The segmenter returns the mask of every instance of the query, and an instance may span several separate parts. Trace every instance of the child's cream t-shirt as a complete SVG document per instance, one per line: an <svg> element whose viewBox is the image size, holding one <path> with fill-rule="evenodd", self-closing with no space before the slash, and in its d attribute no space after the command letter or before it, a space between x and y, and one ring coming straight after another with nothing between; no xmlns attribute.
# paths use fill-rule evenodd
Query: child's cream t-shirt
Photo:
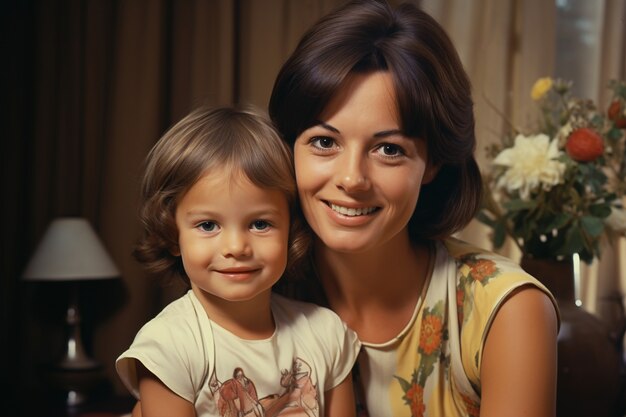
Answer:
<svg viewBox="0 0 626 417"><path fill-rule="evenodd" d="M272 295L271 306L276 325L273 336L264 340L243 340L209 320L194 292L190 292L173 302L140 330L130 348L117 359L116 368L123 382L134 395L139 398L136 364L138 360L175 393L194 404L198 416L288 415L324 416L324 393L342 382L349 374L359 352L360 344L355 334L331 310L307 303L290 300L276 294Z"/></svg>

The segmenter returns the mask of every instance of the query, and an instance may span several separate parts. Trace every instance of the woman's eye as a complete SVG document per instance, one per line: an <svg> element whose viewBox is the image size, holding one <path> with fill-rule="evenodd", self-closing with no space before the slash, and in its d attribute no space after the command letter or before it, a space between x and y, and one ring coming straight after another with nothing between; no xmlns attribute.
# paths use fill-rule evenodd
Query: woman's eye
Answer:
<svg viewBox="0 0 626 417"><path fill-rule="evenodd" d="M218 229L217 223L209 221L205 221L205 222L200 223L197 227L201 230L205 232L212 232Z"/></svg>
<svg viewBox="0 0 626 417"><path fill-rule="evenodd" d="M331 149L335 143L333 139L329 137L316 137L311 140L311 144L317 148L324 149Z"/></svg>
<svg viewBox="0 0 626 417"><path fill-rule="evenodd" d="M386 157L397 157L405 154L404 153L404 152L400 146L393 144L385 143L387 144L383 144L376 150L381 154Z"/></svg>
<svg viewBox="0 0 626 417"><path fill-rule="evenodd" d="M270 225L267 221L261 220L256 220L251 224L251 228L256 230L261 231L265 230L270 227Z"/></svg>

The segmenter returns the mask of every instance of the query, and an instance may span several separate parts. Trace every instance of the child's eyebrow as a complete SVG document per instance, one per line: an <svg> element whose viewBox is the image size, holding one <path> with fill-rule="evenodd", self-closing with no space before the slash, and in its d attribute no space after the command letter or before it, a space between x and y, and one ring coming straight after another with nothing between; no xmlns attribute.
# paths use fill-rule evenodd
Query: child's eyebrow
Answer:
<svg viewBox="0 0 626 417"><path fill-rule="evenodd" d="M281 214L281 210L275 207L264 207L257 210L250 211L252 215L279 215Z"/></svg>

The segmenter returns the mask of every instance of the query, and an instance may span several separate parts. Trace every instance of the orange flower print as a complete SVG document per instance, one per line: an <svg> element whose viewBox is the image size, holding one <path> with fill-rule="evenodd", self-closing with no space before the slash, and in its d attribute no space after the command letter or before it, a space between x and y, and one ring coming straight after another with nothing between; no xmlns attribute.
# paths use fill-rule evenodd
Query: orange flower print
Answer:
<svg viewBox="0 0 626 417"><path fill-rule="evenodd" d="M464 318L463 306L465 298L465 291L462 289L457 289L456 293L457 313L459 323L462 323Z"/></svg>
<svg viewBox="0 0 626 417"><path fill-rule="evenodd" d="M471 275L473 279L479 282L483 282L487 278L489 278L495 274L497 270L495 263L493 261L484 259L479 259L475 261L468 263L471 269L470 275Z"/></svg>
<svg viewBox="0 0 626 417"><path fill-rule="evenodd" d="M480 413L480 404L475 402L469 397L465 395L461 394L461 396L465 405L465 407L469 417L479 417Z"/></svg>
<svg viewBox="0 0 626 417"><path fill-rule="evenodd" d="M423 400L423 387L419 385L414 383L406 392L406 398L410 405L412 417L421 417L424 415L425 407Z"/></svg>
<svg viewBox="0 0 626 417"><path fill-rule="evenodd" d="M426 355L430 355L431 354L440 348L442 337L442 318L436 315L428 314L423 317L419 345L420 350Z"/></svg>
<svg viewBox="0 0 626 417"><path fill-rule="evenodd" d="M456 294L456 300L457 306L458 308L462 308L464 302L465 296L465 291L462 289L457 289Z"/></svg>

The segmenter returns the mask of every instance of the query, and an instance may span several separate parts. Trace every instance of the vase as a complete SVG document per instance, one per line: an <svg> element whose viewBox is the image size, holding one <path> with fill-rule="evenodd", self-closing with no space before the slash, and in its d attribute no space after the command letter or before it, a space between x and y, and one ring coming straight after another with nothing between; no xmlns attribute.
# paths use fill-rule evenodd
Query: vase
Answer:
<svg viewBox="0 0 626 417"><path fill-rule="evenodd" d="M521 262L522 268L540 281L550 290L557 300L561 321L558 339L557 408L557 417L613 417L618 415L621 391L621 362L618 345L619 341L612 337L607 325L591 313L576 305L574 285L574 264L572 260L559 261L551 259L535 259L524 256Z"/></svg>

